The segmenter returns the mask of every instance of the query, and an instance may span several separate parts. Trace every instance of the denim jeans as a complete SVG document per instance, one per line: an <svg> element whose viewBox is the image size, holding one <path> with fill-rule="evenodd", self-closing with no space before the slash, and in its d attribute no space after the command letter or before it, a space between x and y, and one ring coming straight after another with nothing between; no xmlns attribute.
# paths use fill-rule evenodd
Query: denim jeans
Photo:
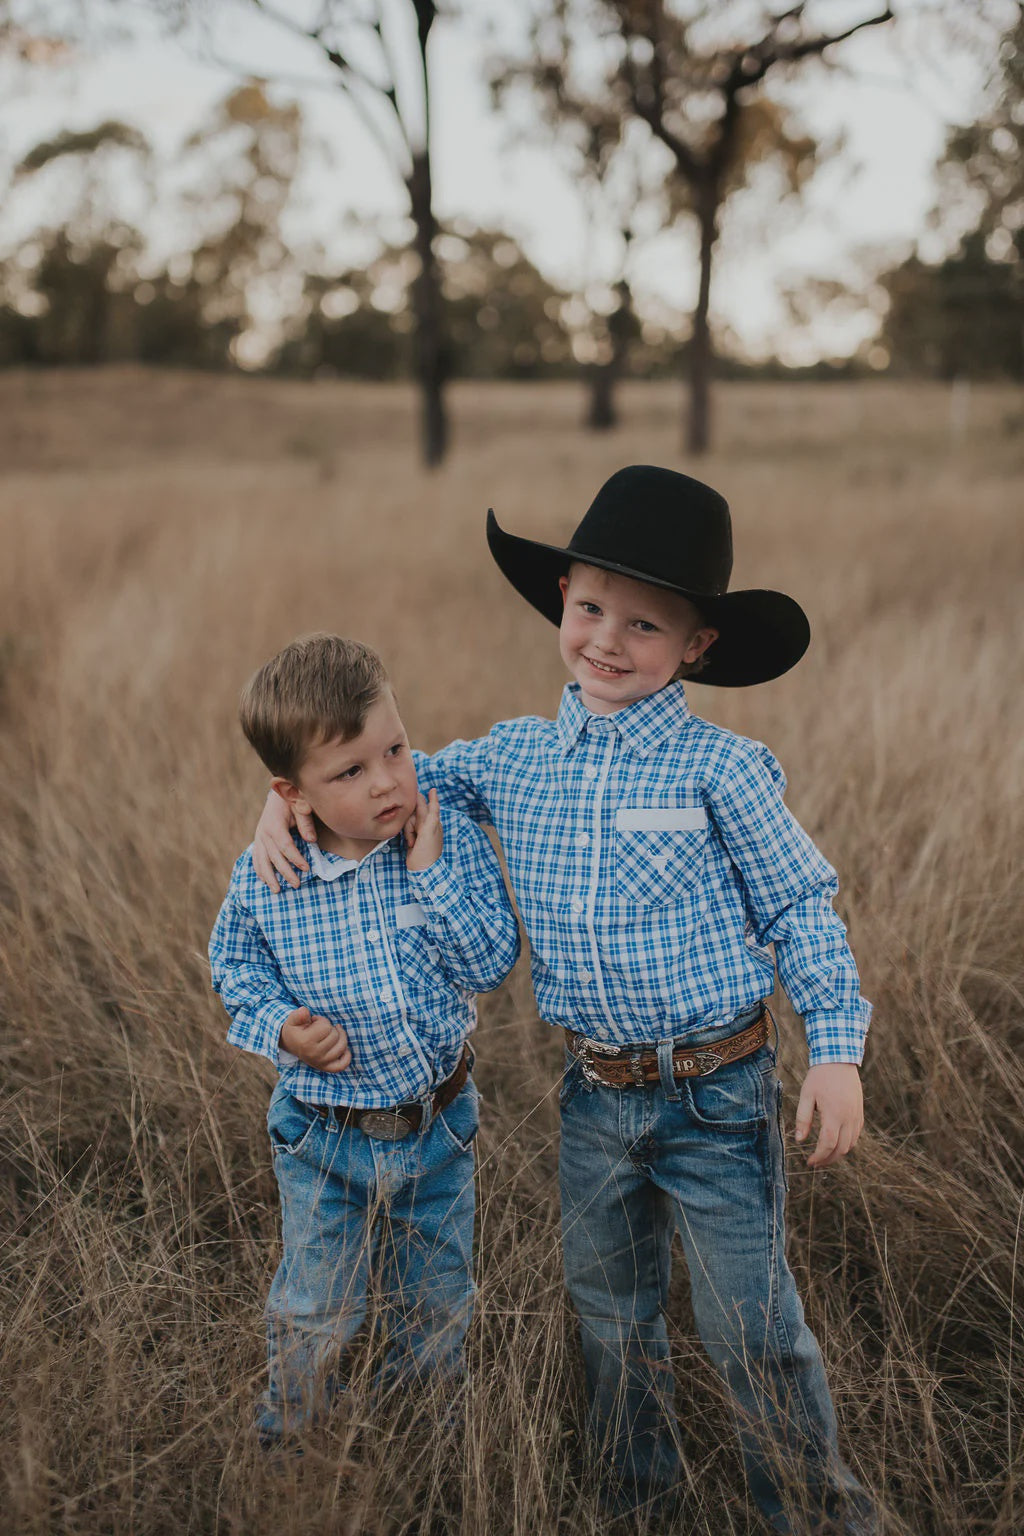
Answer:
<svg viewBox="0 0 1024 1536"><path fill-rule="evenodd" d="M421 1380L430 1372L457 1382L464 1374L463 1347L473 1305L474 1140L478 1127L478 1094L471 1078L453 1103L419 1132L394 1143L370 1137L357 1128L339 1128L277 1085L271 1100L268 1123L281 1202L283 1254L270 1290L266 1309L269 1385L256 1417L259 1434L267 1442L316 1423L343 1384L338 1359L365 1319L369 1284L374 1281L386 1306L387 1352L377 1385Z"/></svg>
<svg viewBox="0 0 1024 1536"><path fill-rule="evenodd" d="M835 1415L818 1346L808 1327L785 1255L785 1172L774 1051L769 1046L706 1077L671 1081L668 1051L662 1050L662 1084L618 1089L587 1083L579 1062L570 1056L562 1089L561 1187L564 1257L568 1290L580 1321L591 1427L610 1498L621 1506L680 1491L681 1465L673 1411L674 1385L665 1319L672 1235L678 1230L688 1266L694 1314L702 1342L726 1387L738 1429L750 1493L776 1531L876 1532L871 1501L838 1456ZM742 1020L687 1044L710 1044L741 1027Z"/></svg>

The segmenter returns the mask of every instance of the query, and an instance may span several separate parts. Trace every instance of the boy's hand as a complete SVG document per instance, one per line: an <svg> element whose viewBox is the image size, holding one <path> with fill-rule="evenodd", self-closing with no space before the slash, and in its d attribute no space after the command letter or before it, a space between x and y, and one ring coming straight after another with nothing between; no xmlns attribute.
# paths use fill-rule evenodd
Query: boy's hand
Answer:
<svg viewBox="0 0 1024 1536"><path fill-rule="evenodd" d="M351 1053L345 1031L322 1016L311 1016L309 1009L302 1007L291 1013L282 1026L279 1039L281 1046L313 1069L329 1073L344 1071L351 1063Z"/></svg>
<svg viewBox="0 0 1024 1536"><path fill-rule="evenodd" d="M416 810L403 829L407 851L406 864L410 871L424 870L436 861L443 851L443 832L441 824L437 791L431 788L428 801L419 793Z"/></svg>
<svg viewBox="0 0 1024 1536"><path fill-rule="evenodd" d="M849 1152L859 1139L864 1123L862 1086L858 1066L848 1063L830 1063L811 1067L804 1080L796 1112L795 1128L797 1142L804 1142L811 1130L814 1114L817 1109L820 1125L815 1148L807 1160L809 1167L825 1167L837 1162Z"/></svg>
<svg viewBox="0 0 1024 1536"><path fill-rule="evenodd" d="M294 815L284 800L271 789L256 828L253 847L253 865L258 876L276 895L280 889L277 873L281 874L289 885L297 888L300 882L297 870L308 871L308 865L289 834L292 826L297 826L300 835L307 842L317 842L315 823L312 818L301 814Z"/></svg>

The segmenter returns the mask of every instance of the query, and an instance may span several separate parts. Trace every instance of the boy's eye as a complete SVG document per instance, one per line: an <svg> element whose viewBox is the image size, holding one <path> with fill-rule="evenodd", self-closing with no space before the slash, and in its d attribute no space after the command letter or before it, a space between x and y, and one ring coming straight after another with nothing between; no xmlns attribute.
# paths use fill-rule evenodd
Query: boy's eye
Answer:
<svg viewBox="0 0 1024 1536"><path fill-rule="evenodd" d="M649 621L641 620L636 620L636 626L642 633L652 633L657 632L657 626Z"/></svg>
<svg viewBox="0 0 1024 1536"><path fill-rule="evenodd" d="M580 606L584 612L590 615L599 615L601 610L596 603L585 601L581 601Z"/></svg>
<svg viewBox="0 0 1024 1536"><path fill-rule="evenodd" d="M400 755L404 749L405 744L400 742L392 745L388 750L388 755L394 757Z"/></svg>
<svg viewBox="0 0 1024 1536"><path fill-rule="evenodd" d="M336 777L339 780L344 780L351 779L358 775L360 770L358 765L354 765L340 772Z"/></svg>

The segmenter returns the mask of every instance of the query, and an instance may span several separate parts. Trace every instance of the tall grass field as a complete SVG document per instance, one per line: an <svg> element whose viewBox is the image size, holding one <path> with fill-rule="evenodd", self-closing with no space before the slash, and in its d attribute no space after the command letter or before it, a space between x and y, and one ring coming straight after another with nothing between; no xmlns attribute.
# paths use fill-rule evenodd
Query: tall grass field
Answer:
<svg viewBox="0 0 1024 1536"><path fill-rule="evenodd" d="M225 1044L226 1018L210 989L205 944L234 859L251 838L266 778L236 725L236 696L254 667L297 633L326 628L367 640L385 655L414 744L429 750L519 713L554 713L563 679L554 630L519 599L489 560L483 534L487 506L513 531L561 543L614 468L645 461L692 471L724 491L733 506L737 585L791 591L812 617L812 650L785 679L749 691L688 687L696 711L769 745L788 771L790 806L841 873L840 904L875 1012L864 1072L868 1127L856 1153L835 1169L810 1173L790 1131L805 1054L800 1025L779 999L790 1180L789 1253L834 1386L845 1451L906 1536L1015 1536L1024 1530L1024 1028L1021 887L1024 398L1009 389L976 387L966 404L937 384L727 385L719 390L716 451L697 465L681 456L678 388L636 385L624 391L622 428L599 438L581 431L582 398L571 385L455 388L455 453L431 476L415 464L415 397L403 388L117 372L0 375L0 1047L2 1051L1 1530L5 1536L141 1536L449 1533L453 1536L612 1536L585 1467L580 1357L561 1282L556 1171L560 1038L537 1015L525 969L481 1002L477 1075L482 1092L476 1309L465 1436L452 1435L436 1393L371 1398L372 1339L355 1360L350 1393L301 1459L267 1462L254 1444L250 1416L265 1373L261 1310L278 1255L276 1194L264 1124L272 1072ZM692 1533L754 1533L725 1408L694 1334L681 1257L670 1312Z"/></svg>

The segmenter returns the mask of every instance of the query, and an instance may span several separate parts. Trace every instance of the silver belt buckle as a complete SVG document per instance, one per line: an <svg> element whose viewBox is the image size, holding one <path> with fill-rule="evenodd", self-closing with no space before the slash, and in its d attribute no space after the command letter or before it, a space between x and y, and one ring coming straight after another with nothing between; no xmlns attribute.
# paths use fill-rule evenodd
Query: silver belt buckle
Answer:
<svg viewBox="0 0 1024 1536"><path fill-rule="evenodd" d="M577 1054L585 1081L603 1087L624 1088L628 1084L611 1084L597 1074L593 1066L595 1056L621 1057L623 1048L591 1041L577 1035L579 1043Z"/></svg>
<svg viewBox="0 0 1024 1536"><path fill-rule="evenodd" d="M409 1121L396 1111L384 1110L367 1110L360 1115L357 1123L361 1131L368 1136L390 1142L400 1141L412 1133L413 1128Z"/></svg>

